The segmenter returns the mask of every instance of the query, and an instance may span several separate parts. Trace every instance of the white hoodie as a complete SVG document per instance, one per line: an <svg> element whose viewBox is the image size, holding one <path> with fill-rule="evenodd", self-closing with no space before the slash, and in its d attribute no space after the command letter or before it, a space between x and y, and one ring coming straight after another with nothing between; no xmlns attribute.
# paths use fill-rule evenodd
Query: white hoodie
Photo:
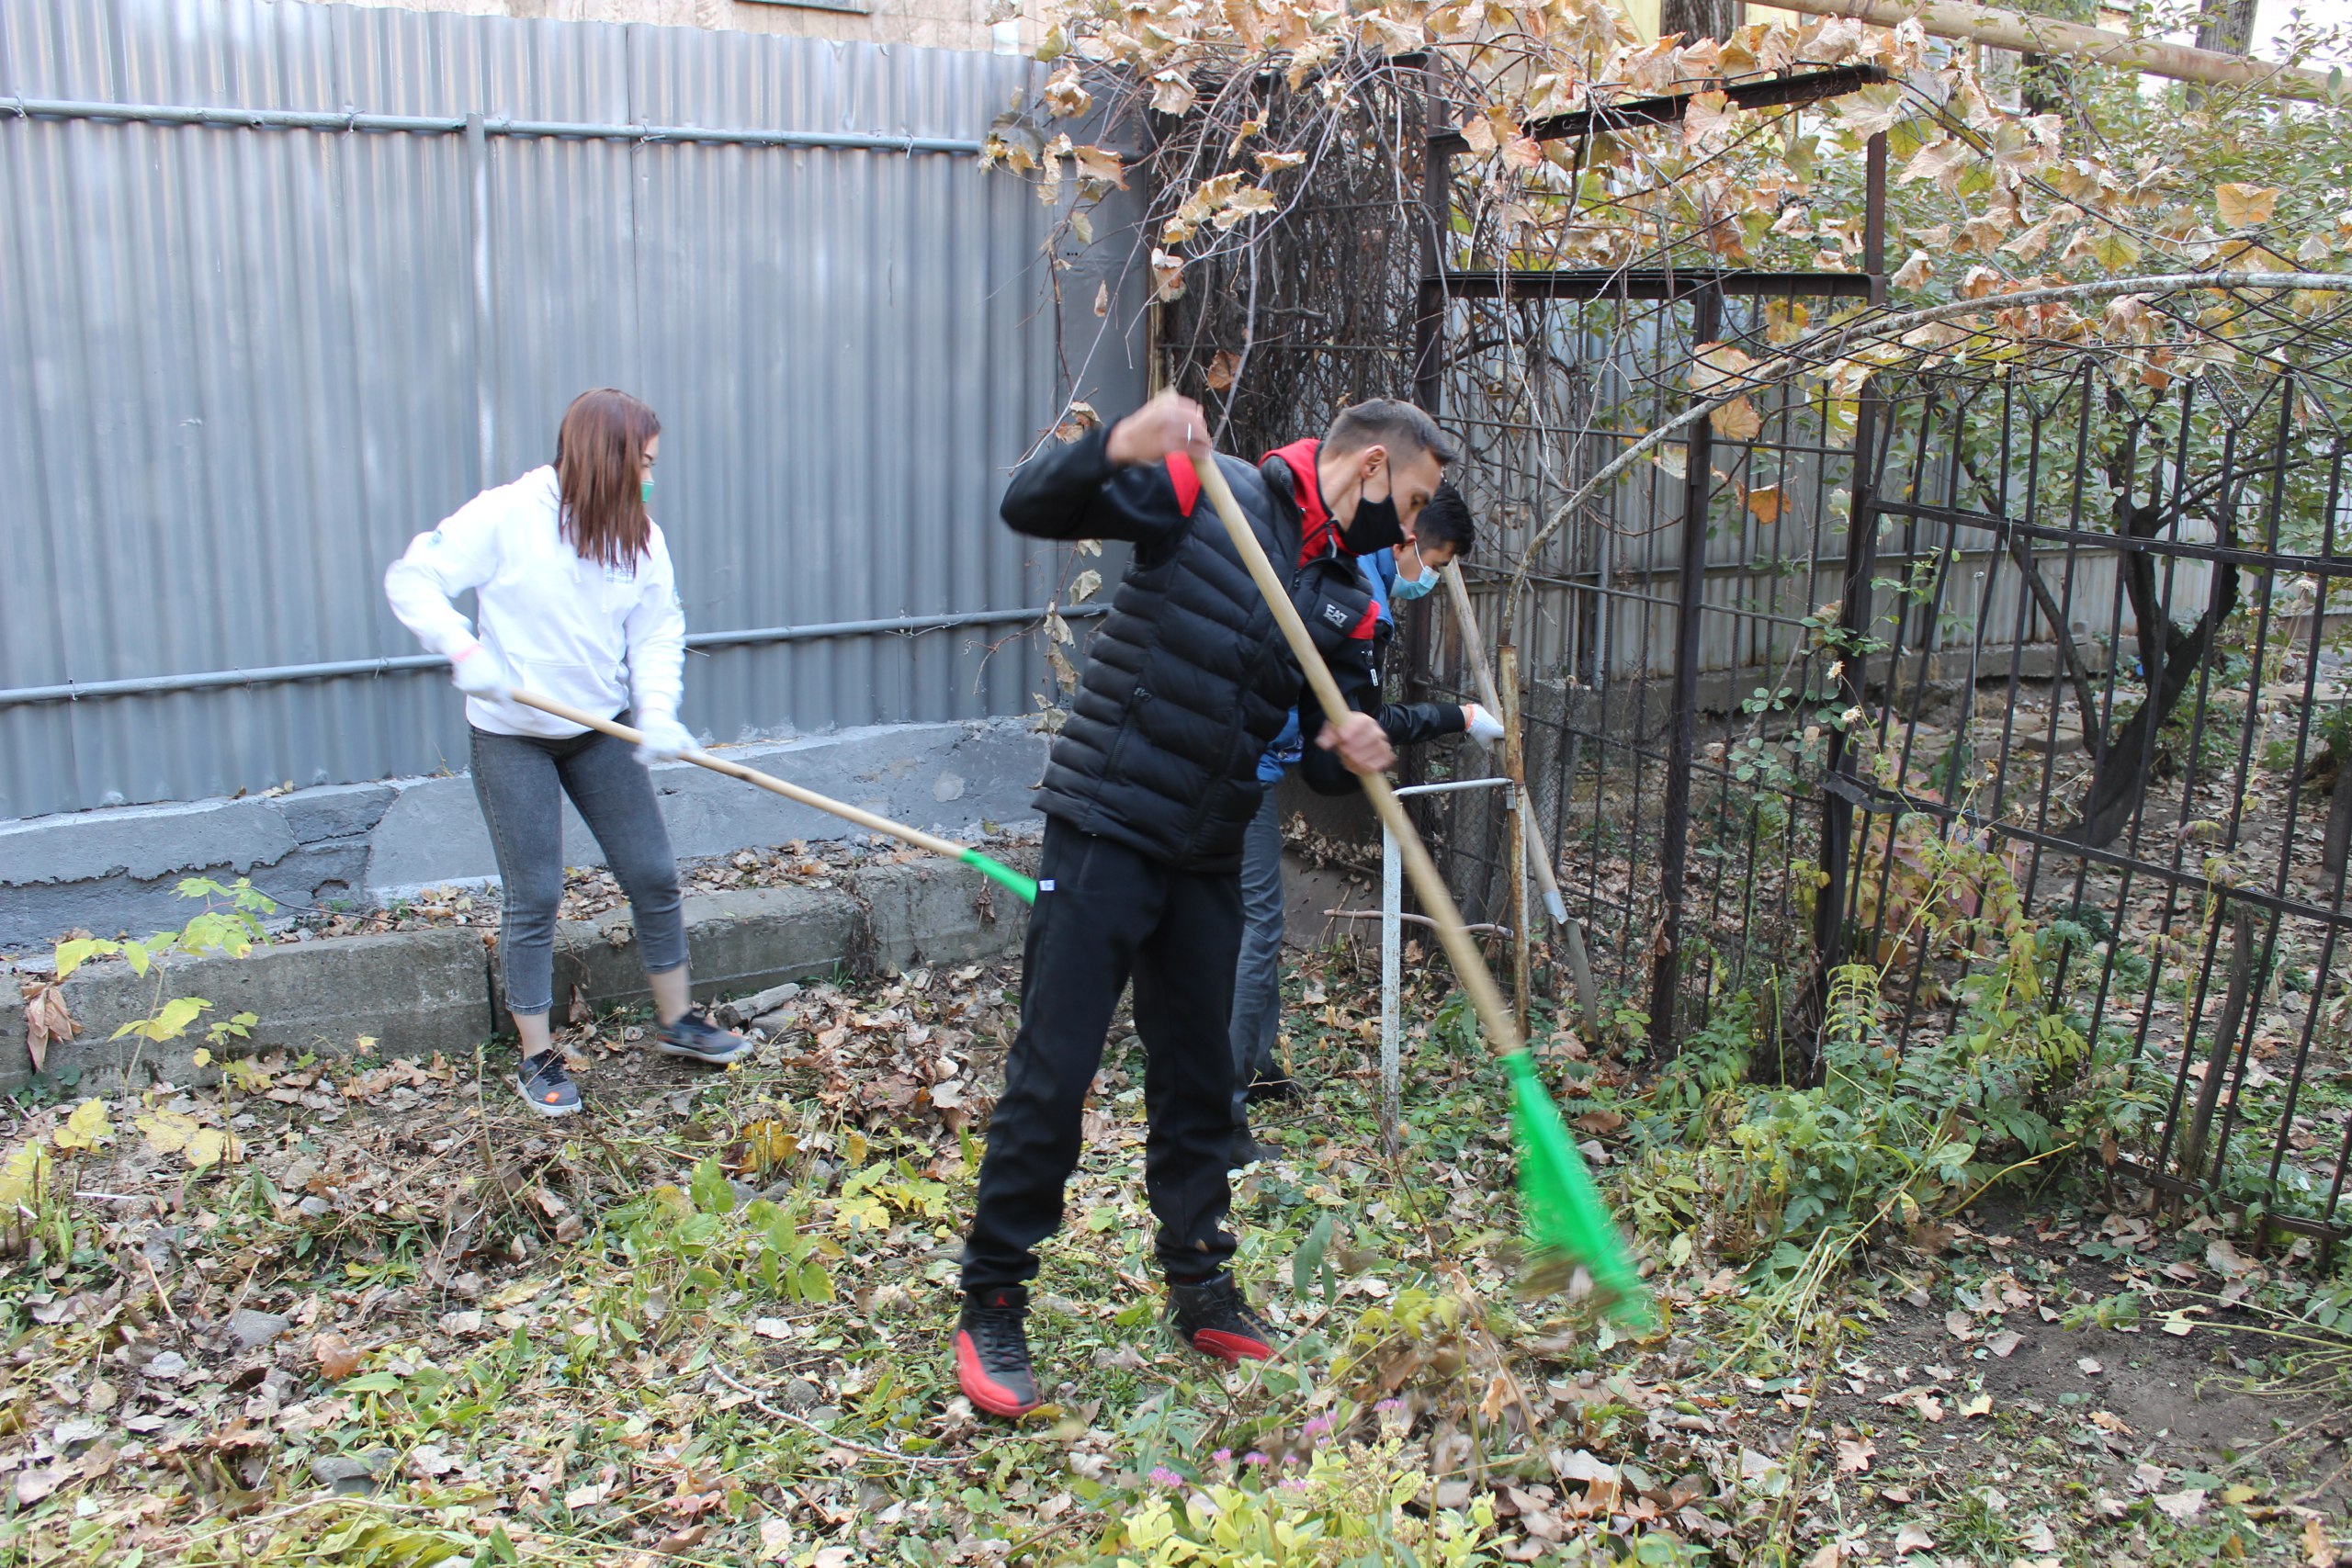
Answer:
<svg viewBox="0 0 2352 1568"><path fill-rule="evenodd" d="M663 534L652 525L647 553L631 565L609 568L582 559L561 536L559 484L552 467L541 467L503 486L482 491L434 530L418 536L385 575L386 592L396 615L434 652L454 657L478 639L451 598L470 588L478 592L479 637L521 688L597 714L611 715L629 706L639 723L675 716L682 694L684 623ZM466 716L474 727L493 733L563 738L583 733L580 727L513 703L469 697Z"/></svg>

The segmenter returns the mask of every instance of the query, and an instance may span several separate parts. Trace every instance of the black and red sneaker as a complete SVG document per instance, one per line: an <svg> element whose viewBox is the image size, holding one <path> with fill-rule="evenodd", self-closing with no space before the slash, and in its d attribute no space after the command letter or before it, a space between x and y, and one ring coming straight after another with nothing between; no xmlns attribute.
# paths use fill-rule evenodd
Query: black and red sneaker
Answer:
<svg viewBox="0 0 2352 1568"><path fill-rule="evenodd" d="M1040 1404L1023 1326L1029 1294L1023 1286L991 1288L966 1294L954 1340L959 1388L977 1408L1000 1416L1016 1418L1026 1415Z"/></svg>
<svg viewBox="0 0 2352 1568"><path fill-rule="evenodd" d="M1278 1333L1250 1307L1228 1274L1222 1273L1191 1284L1170 1280L1167 1323L1178 1338L1198 1351L1235 1365L1246 1359L1269 1360L1278 1354L1283 1340Z"/></svg>

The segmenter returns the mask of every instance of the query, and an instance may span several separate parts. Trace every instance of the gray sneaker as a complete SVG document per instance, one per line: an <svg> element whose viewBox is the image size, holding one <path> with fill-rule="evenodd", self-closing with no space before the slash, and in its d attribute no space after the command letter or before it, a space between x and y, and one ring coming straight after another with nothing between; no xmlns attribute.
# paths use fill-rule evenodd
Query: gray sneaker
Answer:
<svg viewBox="0 0 2352 1568"><path fill-rule="evenodd" d="M660 1027L654 1044L659 1052L720 1067L732 1063L752 1050L753 1042L711 1024L699 1011L690 1010L670 1024Z"/></svg>
<svg viewBox="0 0 2352 1568"><path fill-rule="evenodd" d="M560 1050L551 1050L534 1057L520 1058L512 1079L519 1094L536 1113L543 1117L562 1117L579 1112L582 1102L580 1093L569 1077Z"/></svg>

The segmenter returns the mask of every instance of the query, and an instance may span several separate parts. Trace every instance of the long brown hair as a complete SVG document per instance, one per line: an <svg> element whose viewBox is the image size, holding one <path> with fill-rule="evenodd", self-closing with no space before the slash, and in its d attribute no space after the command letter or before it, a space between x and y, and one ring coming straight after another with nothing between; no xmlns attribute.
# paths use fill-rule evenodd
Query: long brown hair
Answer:
<svg viewBox="0 0 2352 1568"><path fill-rule="evenodd" d="M556 468L560 486L561 535L582 559L611 567L631 566L650 548L650 525L641 491L645 446L661 430L659 419L647 404L618 389L605 388L581 393L567 409L559 430Z"/></svg>

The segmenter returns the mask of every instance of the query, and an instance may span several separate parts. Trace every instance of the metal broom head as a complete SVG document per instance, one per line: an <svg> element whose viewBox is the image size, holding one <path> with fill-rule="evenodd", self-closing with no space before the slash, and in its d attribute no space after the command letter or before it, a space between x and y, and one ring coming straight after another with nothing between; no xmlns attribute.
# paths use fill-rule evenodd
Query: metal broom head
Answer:
<svg viewBox="0 0 2352 1568"><path fill-rule="evenodd" d="M1539 1078L1531 1054L1523 1048L1501 1058L1511 1081L1512 1115L1522 1216L1542 1265L1582 1265L1606 1299L1608 1314L1629 1325L1647 1326L1656 1320L1649 1294L1631 1263L1612 1218L1601 1201L1554 1101Z"/></svg>

